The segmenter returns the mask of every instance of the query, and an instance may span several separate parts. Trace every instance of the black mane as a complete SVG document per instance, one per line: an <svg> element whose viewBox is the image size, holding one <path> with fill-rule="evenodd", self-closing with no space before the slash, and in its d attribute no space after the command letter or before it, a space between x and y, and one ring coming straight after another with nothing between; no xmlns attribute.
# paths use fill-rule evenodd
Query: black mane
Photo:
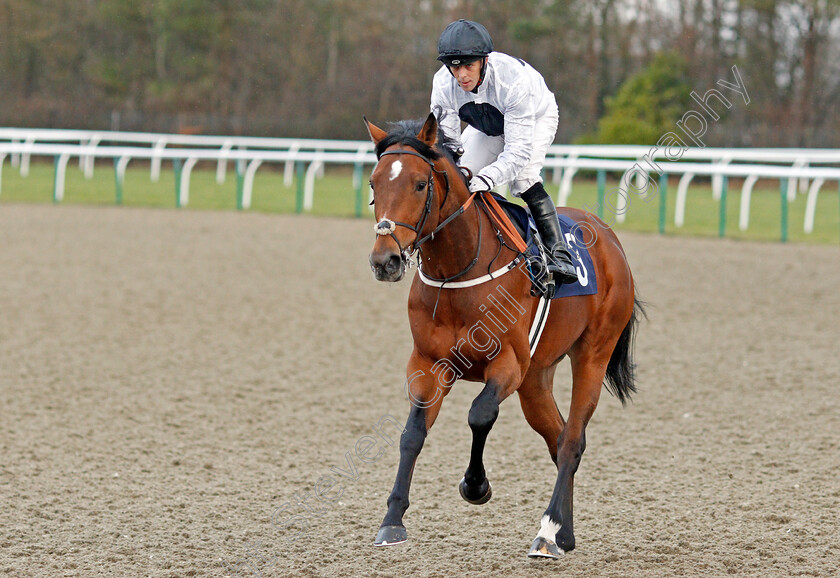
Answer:
<svg viewBox="0 0 840 578"><path fill-rule="evenodd" d="M417 138L417 134L422 130L426 119L403 120L389 124L389 133L375 146L375 152L378 158L386 149L395 144L407 145L431 160L437 160L444 156L455 165L455 159L452 152L457 146L453 141L445 136L442 130L438 128L437 142L435 147L431 147Z"/></svg>

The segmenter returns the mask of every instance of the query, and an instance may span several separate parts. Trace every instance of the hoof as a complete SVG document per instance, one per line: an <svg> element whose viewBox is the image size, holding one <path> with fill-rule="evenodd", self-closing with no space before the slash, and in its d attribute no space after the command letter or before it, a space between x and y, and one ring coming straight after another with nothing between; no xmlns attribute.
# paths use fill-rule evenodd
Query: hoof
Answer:
<svg viewBox="0 0 840 578"><path fill-rule="evenodd" d="M565 553L552 541L540 536L538 536L534 541L528 554L529 557L536 558L541 558L560 559L558 558Z"/></svg>
<svg viewBox="0 0 840 578"><path fill-rule="evenodd" d="M477 498L471 497L468 493L468 487L463 477L459 484L459 493L464 500L472 504L479 505L484 504L490 500L492 496L492 489L488 480L485 478L484 482L476 493L481 496Z"/></svg>
<svg viewBox="0 0 840 578"><path fill-rule="evenodd" d="M405 527L392 525L393 526L382 526L378 532L374 544L376 546L389 546L399 544L405 542L407 539L407 532Z"/></svg>

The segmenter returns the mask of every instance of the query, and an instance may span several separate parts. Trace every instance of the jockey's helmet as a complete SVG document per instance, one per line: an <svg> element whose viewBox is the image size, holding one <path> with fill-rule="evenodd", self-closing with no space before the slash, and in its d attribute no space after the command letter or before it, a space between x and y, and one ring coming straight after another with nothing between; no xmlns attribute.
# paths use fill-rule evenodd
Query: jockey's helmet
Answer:
<svg viewBox="0 0 840 578"><path fill-rule="evenodd" d="M438 44L439 55L438 60L449 66L454 66L466 64L484 57L493 51L493 43L489 33L485 27L477 22L461 19L449 24L441 34Z"/></svg>

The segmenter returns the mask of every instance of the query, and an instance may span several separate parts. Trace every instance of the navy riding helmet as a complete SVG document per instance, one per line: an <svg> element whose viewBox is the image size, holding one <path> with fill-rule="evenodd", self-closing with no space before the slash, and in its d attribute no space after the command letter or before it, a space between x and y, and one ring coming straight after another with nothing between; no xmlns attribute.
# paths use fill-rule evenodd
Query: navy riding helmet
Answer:
<svg viewBox="0 0 840 578"><path fill-rule="evenodd" d="M455 66L469 63L487 56L493 49L493 43L489 33L484 26L476 22L461 19L449 24L442 33L438 42L439 60L448 66Z"/></svg>

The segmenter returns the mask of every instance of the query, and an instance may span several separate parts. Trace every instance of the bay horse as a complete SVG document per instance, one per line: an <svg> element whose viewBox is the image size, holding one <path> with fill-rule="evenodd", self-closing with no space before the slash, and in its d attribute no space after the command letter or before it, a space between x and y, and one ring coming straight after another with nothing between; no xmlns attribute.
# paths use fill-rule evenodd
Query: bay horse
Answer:
<svg viewBox="0 0 840 578"><path fill-rule="evenodd" d="M483 466L483 448L503 401L516 391L527 423L544 438L557 471L555 487L528 556L554 558L575 547L572 500L574 476L585 448L585 429L597 405L603 383L623 404L635 390L633 342L643 305L635 298L634 281L623 250L615 234L595 215L568 207L558 210L591 231L587 243L598 285L596 294L552 299L539 344L531 356L529 328L541 301L531 293L532 279L519 272L507 273L522 255L501 232L489 209L488 193L471 195L452 155L439 139L438 124L433 113L424 121L400 121L390 133L365 120L379 160L371 176L377 236L369 260L378 281L397 282L404 277L411 253L418 252L418 268L408 297L408 316L414 344L407 366L407 392L412 404L400 443L400 458L394 486L387 500L387 511L374 543L378 546L396 545L408 539L402 518L409 506L409 489L418 456L454 380L461 379L486 384L469 409L468 423L473 435L469 462L458 491L467 502L483 505L493 494ZM553 379L557 366L568 355L574 376L568 420L564 420L553 398Z"/></svg>

